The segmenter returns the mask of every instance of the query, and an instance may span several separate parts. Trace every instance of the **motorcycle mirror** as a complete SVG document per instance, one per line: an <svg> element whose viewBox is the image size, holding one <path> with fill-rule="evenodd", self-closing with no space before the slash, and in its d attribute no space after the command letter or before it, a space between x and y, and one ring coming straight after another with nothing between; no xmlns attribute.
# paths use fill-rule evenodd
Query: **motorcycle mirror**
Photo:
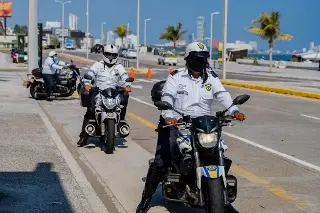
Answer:
<svg viewBox="0 0 320 213"><path fill-rule="evenodd" d="M130 77L125 80L127 82L133 82L134 80L134 78Z"/></svg>
<svg viewBox="0 0 320 213"><path fill-rule="evenodd" d="M93 79L92 76L86 73L84 76L84 78L88 80L92 80Z"/></svg>
<svg viewBox="0 0 320 213"><path fill-rule="evenodd" d="M154 103L155 106L159 108L157 109L164 110L173 110L173 108L171 104L167 102L163 101L158 101Z"/></svg>
<svg viewBox="0 0 320 213"><path fill-rule="evenodd" d="M243 95L237 96L233 101L233 105L241 105L245 103L250 97L250 95L245 94Z"/></svg>

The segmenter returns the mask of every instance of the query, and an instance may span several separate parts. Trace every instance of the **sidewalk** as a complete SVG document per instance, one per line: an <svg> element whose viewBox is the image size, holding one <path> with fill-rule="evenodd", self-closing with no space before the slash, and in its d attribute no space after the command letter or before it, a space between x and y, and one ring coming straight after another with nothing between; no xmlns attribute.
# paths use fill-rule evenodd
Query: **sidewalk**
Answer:
<svg viewBox="0 0 320 213"><path fill-rule="evenodd" d="M0 94L0 154L1 158L0 171L0 183L1 187L0 196L1 203L0 208L0 212L12 212L19 213L32 212L65 213L77 212L81 213L98 212L92 208L93 205L87 195L91 188L83 188L86 179L83 179L83 173L78 172L80 170L68 156L63 146L57 142L59 139L54 137L55 131L36 101L29 98L28 90L22 86L22 79L25 74L13 72L0 72L0 79L1 83Z"/></svg>

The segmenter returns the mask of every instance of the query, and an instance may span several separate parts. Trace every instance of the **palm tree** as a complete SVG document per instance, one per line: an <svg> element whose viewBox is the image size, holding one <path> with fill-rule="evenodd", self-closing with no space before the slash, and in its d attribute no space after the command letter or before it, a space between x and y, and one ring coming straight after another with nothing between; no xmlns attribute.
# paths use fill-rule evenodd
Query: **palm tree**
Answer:
<svg viewBox="0 0 320 213"><path fill-rule="evenodd" d="M125 36L126 38L127 34L127 26L124 24L116 26L115 30L114 28L114 33L117 34L118 37L121 38L121 43L123 46L123 40Z"/></svg>
<svg viewBox="0 0 320 213"><path fill-rule="evenodd" d="M176 27L172 25L170 25L165 29L165 33L164 31L160 36L160 39L167 39L165 40L173 42L174 48L176 48L176 42L183 39L183 35L187 32L182 30L182 24L179 22Z"/></svg>
<svg viewBox="0 0 320 213"><path fill-rule="evenodd" d="M262 13L259 19L255 20L252 21L253 24L257 24L259 26L254 27L250 27L248 28L249 32L251 32L259 36L268 41L269 47L269 72L272 72L272 53L273 45L276 40L291 40L293 37L289 34L280 33L280 13L278 12L272 11L270 15L266 13Z"/></svg>

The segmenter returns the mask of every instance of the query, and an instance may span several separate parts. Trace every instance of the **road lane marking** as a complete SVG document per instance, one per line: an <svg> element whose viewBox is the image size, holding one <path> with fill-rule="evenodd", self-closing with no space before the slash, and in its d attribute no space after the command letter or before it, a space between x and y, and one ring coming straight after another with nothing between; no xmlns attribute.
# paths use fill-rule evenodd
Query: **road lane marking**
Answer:
<svg viewBox="0 0 320 213"><path fill-rule="evenodd" d="M304 161L289 155L272 149L254 142L249 140L235 135L227 132L223 131L224 134L230 137L238 140L253 146L255 147L271 153L279 156L286 159L312 169L317 171L320 172L320 167L312 164L308 162ZM136 98L132 97L130 97L131 99L136 100L136 101L141 103L152 107L157 108L157 107L151 104Z"/></svg>
<svg viewBox="0 0 320 213"><path fill-rule="evenodd" d="M318 117L312 116L305 114L300 114L300 116L301 116L313 119L318 120L320 120L320 118Z"/></svg>
<svg viewBox="0 0 320 213"><path fill-rule="evenodd" d="M273 194L287 201L294 201L296 206L301 209L306 211L305 206L313 207L314 205L309 204L307 201L303 200L298 200L298 198L293 195L292 196L289 192L282 188L273 184L268 181L261 178L247 170L236 165L231 165L231 170L239 176L246 179L251 182L258 185L263 185L265 189L272 193ZM138 121L144 125L152 129L156 129L157 125L131 112L128 112L128 117L129 117L134 120Z"/></svg>
<svg viewBox="0 0 320 213"><path fill-rule="evenodd" d="M132 88L142 89L142 85L131 85Z"/></svg>

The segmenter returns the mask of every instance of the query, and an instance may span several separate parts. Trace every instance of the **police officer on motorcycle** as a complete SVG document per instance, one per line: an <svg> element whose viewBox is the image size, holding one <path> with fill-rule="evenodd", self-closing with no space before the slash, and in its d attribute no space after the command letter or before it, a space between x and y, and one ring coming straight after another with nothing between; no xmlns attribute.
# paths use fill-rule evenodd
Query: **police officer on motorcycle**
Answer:
<svg viewBox="0 0 320 213"><path fill-rule="evenodd" d="M124 107L121 109L120 120L125 120L126 111L128 103L129 96L129 92L131 92L131 83L124 81L129 77L128 74L124 68L120 63L117 63L118 55L118 48L113 45L105 45L103 52L103 60L95 63L84 77L83 81L86 91L90 91L90 100L91 104L87 108L87 110L84 116L82 128L79 141L76 143L80 146L84 146L87 145L88 134L85 131L85 127L90 119L90 118L94 117L94 113L99 107L95 102L95 97L98 93L91 89L92 85L99 88L101 91L108 87L113 87L120 86L125 87L125 91L122 95L122 100L121 104ZM91 77L92 80L87 78Z"/></svg>
<svg viewBox="0 0 320 213"><path fill-rule="evenodd" d="M55 90L56 82L56 72L57 70L66 69L68 68L68 64L66 62L60 61L59 61L57 53L54 51L50 51L49 54L44 63L42 71L42 76L45 83L47 94L46 100L48 101L52 101L51 96L51 91L54 90Z"/></svg>
<svg viewBox="0 0 320 213"><path fill-rule="evenodd" d="M226 109L230 107L233 101L230 94L225 90L218 77L214 72L207 69L209 67L208 60L210 55L205 45L199 42L193 42L187 46L184 58L186 62L185 68L176 70L169 75L165 83L161 82L154 86L163 91L161 100L169 103L174 106L177 110L192 117L197 117L211 114L211 107L213 99L216 98L221 105ZM176 127L164 128L161 127L167 124L176 124L181 117L178 113L171 110L161 111L158 127L158 133L157 148L154 160L150 165L147 176L144 190L142 194L142 199L136 210L137 213L142 213L147 212L150 207L152 196L156 190L158 185L162 180L171 162L170 145L174 143L177 138L177 131ZM245 115L239 111L238 106L234 106L229 109L229 113L236 119L241 121L245 120ZM151 91L156 97L157 91Z"/></svg>

